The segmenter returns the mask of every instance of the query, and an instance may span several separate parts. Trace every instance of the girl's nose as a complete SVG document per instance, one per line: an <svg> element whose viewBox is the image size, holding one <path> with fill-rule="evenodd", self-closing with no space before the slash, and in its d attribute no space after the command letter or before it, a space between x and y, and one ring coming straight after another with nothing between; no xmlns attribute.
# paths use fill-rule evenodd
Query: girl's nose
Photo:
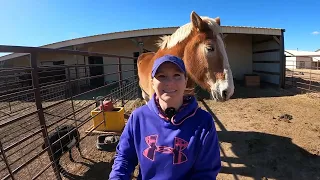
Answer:
<svg viewBox="0 0 320 180"><path fill-rule="evenodd" d="M165 82L165 85L167 86L171 85L170 86L174 84L175 84L175 82L174 78L167 77L164 82Z"/></svg>
<svg viewBox="0 0 320 180"><path fill-rule="evenodd" d="M174 83L175 81L176 80L172 77L167 77L166 80L167 83Z"/></svg>

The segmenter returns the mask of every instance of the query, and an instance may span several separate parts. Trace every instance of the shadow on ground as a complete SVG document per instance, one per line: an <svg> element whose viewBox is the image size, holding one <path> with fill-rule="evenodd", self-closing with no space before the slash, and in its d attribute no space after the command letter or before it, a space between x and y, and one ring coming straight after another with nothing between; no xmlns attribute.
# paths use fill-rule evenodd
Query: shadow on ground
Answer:
<svg viewBox="0 0 320 180"><path fill-rule="evenodd" d="M218 136L220 143L230 143L232 152L237 157L227 157L224 149L221 147L221 160L226 164L228 164L221 169L221 173L233 175L234 179L238 179L237 175L247 176L257 180L269 178L280 180L291 180L295 179L300 180L307 180L311 179L316 180L320 180L320 156L316 154L312 154L294 144L290 138L265 133L255 132L227 131L220 120L216 117L212 111L206 103L203 100L202 102L208 112L212 114L221 130L218 132ZM237 167L233 166L237 163Z"/></svg>
<svg viewBox="0 0 320 180"><path fill-rule="evenodd" d="M111 171L113 162L96 162L90 159L84 158L85 159L91 162L89 163L91 164L83 162L77 162L89 169L83 174L85 175L82 176L76 175L69 172L64 171L62 174L64 178L72 180L92 180L109 179L109 175Z"/></svg>
<svg viewBox="0 0 320 180"><path fill-rule="evenodd" d="M308 180L306 179L320 179L319 169L320 171L320 156L313 154L311 154L293 143L290 138L270 134L255 132L225 131L219 131L218 135L220 142L228 143L232 144L231 150L238 158L222 156L222 161L231 164L241 164L245 166L240 167L224 166L221 171L221 173L234 174L251 177L257 180L261 180L263 177L281 180L290 179Z"/></svg>
<svg viewBox="0 0 320 180"><path fill-rule="evenodd" d="M267 84L263 83L258 87L248 87L243 84L245 83L238 81L240 82L235 82L235 90L233 95L230 99L240 99L253 98L272 97L292 96L298 94L299 92L292 89L282 89L274 85ZM198 87L196 88L198 100L199 99L210 99L210 94L202 89Z"/></svg>

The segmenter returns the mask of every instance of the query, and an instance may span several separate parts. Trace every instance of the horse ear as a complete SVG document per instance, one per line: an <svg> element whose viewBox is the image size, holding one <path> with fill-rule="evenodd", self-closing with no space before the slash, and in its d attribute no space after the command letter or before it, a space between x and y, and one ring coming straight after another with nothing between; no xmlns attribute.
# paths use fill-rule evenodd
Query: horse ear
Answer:
<svg viewBox="0 0 320 180"><path fill-rule="evenodd" d="M215 19L216 23L220 26L221 24L220 17L216 17Z"/></svg>
<svg viewBox="0 0 320 180"><path fill-rule="evenodd" d="M203 22L199 15L193 11L192 10L190 17L191 21L193 25L193 27L194 27L199 30L202 30L203 28Z"/></svg>

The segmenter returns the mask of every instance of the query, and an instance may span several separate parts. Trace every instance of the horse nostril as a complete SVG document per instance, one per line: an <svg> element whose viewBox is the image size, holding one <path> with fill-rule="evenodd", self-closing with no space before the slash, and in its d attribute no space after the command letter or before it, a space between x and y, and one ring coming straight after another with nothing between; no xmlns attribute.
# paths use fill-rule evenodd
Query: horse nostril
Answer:
<svg viewBox="0 0 320 180"><path fill-rule="evenodd" d="M227 95L227 91L225 90L223 91L222 92L222 96L223 100L226 100Z"/></svg>

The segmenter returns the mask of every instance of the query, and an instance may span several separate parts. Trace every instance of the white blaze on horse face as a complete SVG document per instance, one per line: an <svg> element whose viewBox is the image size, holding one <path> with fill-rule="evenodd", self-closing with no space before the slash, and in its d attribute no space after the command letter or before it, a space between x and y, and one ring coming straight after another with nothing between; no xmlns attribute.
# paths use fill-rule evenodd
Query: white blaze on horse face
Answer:
<svg viewBox="0 0 320 180"><path fill-rule="evenodd" d="M225 87L226 85L225 89L227 90L226 99L227 101L233 95L234 91L234 85L232 72L229 63L228 58L224 45L224 43L221 36L218 35L217 37L218 47L223 57L223 64L224 68L225 82L226 80Z"/></svg>
<svg viewBox="0 0 320 180"><path fill-rule="evenodd" d="M214 99L220 101L228 100L233 95L234 91L234 85L232 73L228 60L228 57L224 47L224 44L220 35L217 35L217 48L219 49L215 49L214 53L220 53L216 51L219 50L222 56L223 62L223 66L225 79L223 80L217 79L215 82L212 77L209 73L206 74L208 81L207 83L209 84L211 90L211 94ZM213 56L209 54L213 52L204 51L207 53L207 56ZM202 48L205 49L205 47Z"/></svg>

